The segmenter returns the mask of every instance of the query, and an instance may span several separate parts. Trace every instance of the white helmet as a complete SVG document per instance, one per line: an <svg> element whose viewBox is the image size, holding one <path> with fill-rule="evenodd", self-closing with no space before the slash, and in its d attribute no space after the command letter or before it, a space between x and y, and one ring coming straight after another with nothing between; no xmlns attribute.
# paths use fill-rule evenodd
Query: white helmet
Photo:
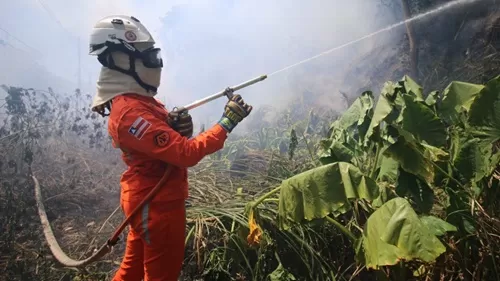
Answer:
<svg viewBox="0 0 500 281"><path fill-rule="evenodd" d="M145 90L152 92L156 92L157 88L142 81L135 69L135 60L140 59L146 68L154 68L158 69L163 67L163 61L161 57L161 50L158 48L154 48L155 41L149 32L139 20L131 16L116 15L118 16L109 16L99 21L94 27L90 36L89 51L89 55L96 55L99 61L103 66L133 77ZM121 68L116 65L111 55L112 52L122 52L128 55L130 60L130 69L125 69Z"/></svg>
<svg viewBox="0 0 500 281"><path fill-rule="evenodd" d="M104 52L109 47L106 43L122 44L123 41L131 44L140 43L150 43L151 47L155 42L151 34L139 20L132 16L116 15L105 17L96 23L90 36L89 51L89 55L98 55Z"/></svg>

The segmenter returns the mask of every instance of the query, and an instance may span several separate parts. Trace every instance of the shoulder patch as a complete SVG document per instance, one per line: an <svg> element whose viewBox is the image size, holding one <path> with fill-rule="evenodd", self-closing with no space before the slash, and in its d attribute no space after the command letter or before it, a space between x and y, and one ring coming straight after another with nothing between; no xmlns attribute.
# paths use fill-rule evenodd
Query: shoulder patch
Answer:
<svg viewBox="0 0 500 281"><path fill-rule="evenodd" d="M138 117L134 122L130 128L129 128L128 132L138 139L140 140L151 126L152 124L146 120L142 117Z"/></svg>
<svg viewBox="0 0 500 281"><path fill-rule="evenodd" d="M167 132L163 132L155 136L155 142L157 146L162 147L166 146L168 144L169 140L169 134Z"/></svg>

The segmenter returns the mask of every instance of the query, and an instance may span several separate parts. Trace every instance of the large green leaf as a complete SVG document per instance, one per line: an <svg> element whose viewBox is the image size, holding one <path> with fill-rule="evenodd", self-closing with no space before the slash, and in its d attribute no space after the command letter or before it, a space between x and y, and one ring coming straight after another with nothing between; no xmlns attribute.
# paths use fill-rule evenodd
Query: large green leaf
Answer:
<svg viewBox="0 0 500 281"><path fill-rule="evenodd" d="M460 172L463 178L469 182L476 182L480 180L488 174L489 168L489 157L491 157L491 147L489 152L481 143L480 139L476 138L470 139L461 139L464 141L459 144L458 152L454 160L454 165L456 169Z"/></svg>
<svg viewBox="0 0 500 281"><path fill-rule="evenodd" d="M362 247L362 253L358 252L358 258L363 260L367 268L377 269L381 266L395 265L401 260L420 260L426 262L431 262L445 252L445 247L440 241L419 218L407 200L400 198L394 198L375 211L368 219L361 239Z"/></svg>
<svg viewBox="0 0 500 281"><path fill-rule="evenodd" d="M324 165L336 162L351 162L355 155L353 148L348 147L346 144L336 140L328 139L320 141L320 149L318 150L318 154L320 162Z"/></svg>
<svg viewBox="0 0 500 281"><path fill-rule="evenodd" d="M477 96L470 108L468 119L468 123L471 127L471 133L476 137L480 138L485 141L486 144L492 144L500 140L500 76L498 76L494 79L490 80Z"/></svg>
<svg viewBox="0 0 500 281"><path fill-rule="evenodd" d="M350 162L355 155L355 154L354 150L343 143L338 141L333 141L330 147L331 154L336 160L336 162Z"/></svg>
<svg viewBox="0 0 500 281"><path fill-rule="evenodd" d="M384 181L394 182L397 180L398 174L399 162L389 157L384 156L382 155L380 163L380 170L378 174L377 180Z"/></svg>
<svg viewBox="0 0 500 281"><path fill-rule="evenodd" d="M448 153L441 149L427 144L418 142L413 135L397 125L392 125L387 128L384 138L386 142L386 147L383 152L384 156L389 157L397 161L404 170L415 175L420 177L424 181L430 184L435 180L435 167L434 162L444 161L448 159Z"/></svg>
<svg viewBox="0 0 500 281"><path fill-rule="evenodd" d="M317 155L319 158L320 163L323 165L329 164L338 161L331 154L330 147L332 143L332 139L321 139L318 145L318 148Z"/></svg>
<svg viewBox="0 0 500 281"><path fill-rule="evenodd" d="M419 211L425 213L429 213L433 207L434 201L434 193L427 183L424 182L414 175L403 170L404 169L399 169L399 174L396 187L396 193L401 197L409 196L415 203Z"/></svg>
<svg viewBox="0 0 500 281"><path fill-rule="evenodd" d="M345 130L335 127L334 133L331 138L321 140L319 144L319 148L317 154L319 157L320 162L324 165L336 162L356 162L352 160L356 154L356 150L357 146L355 141L347 135Z"/></svg>
<svg viewBox="0 0 500 281"><path fill-rule="evenodd" d="M479 126L498 127L500 124L500 110L498 110L500 107L500 76L496 79L492 80L487 83L485 88L479 93L474 101L471 106L470 109L468 121L471 126Z"/></svg>
<svg viewBox="0 0 500 281"><path fill-rule="evenodd" d="M422 179L427 182L432 182L435 176L434 168L432 165L430 160L424 157L422 147L417 143L411 141L400 135L395 143L388 146L384 151L384 155L393 159L398 162L403 169L408 172L418 176Z"/></svg>
<svg viewBox="0 0 500 281"><path fill-rule="evenodd" d="M445 234L447 232L452 232L457 231L457 228L453 225L441 219L434 216L421 216L420 219L429 230L430 232L436 236L441 236Z"/></svg>
<svg viewBox="0 0 500 281"><path fill-rule="evenodd" d="M363 199L372 200L378 197L379 193L379 187L373 180L363 175L357 167L349 163L341 162L337 162L313 169L297 175L282 182L279 200L279 214L281 227L287 228L286 221L289 220L300 223L306 220L320 219L330 214L338 215L351 209L350 199Z"/></svg>
<svg viewBox="0 0 500 281"><path fill-rule="evenodd" d="M439 111L441 115L446 121L451 122L456 122L461 112L468 111L473 101L476 96L484 87L484 85L480 85L456 81L452 81L449 85L444 91L442 101L439 107Z"/></svg>
<svg viewBox="0 0 500 281"><path fill-rule="evenodd" d="M395 119L400 114L395 111L393 100L394 101L396 94L398 90L398 85L394 83L390 82L386 82L377 102L372 119L366 133L364 145L367 145L370 140L373 140L378 138L377 134L380 130L381 124L383 121L390 122Z"/></svg>
<svg viewBox="0 0 500 281"><path fill-rule="evenodd" d="M423 94L423 88L408 76L406 74L399 82L403 87L406 94L412 96L416 101L420 101L422 102L424 101Z"/></svg>
<svg viewBox="0 0 500 281"><path fill-rule="evenodd" d="M333 122L330 127L330 137L321 141L318 153L320 160L323 165L335 162L350 162L357 163L352 159L355 158L357 153L363 153L358 149L363 143L366 132L370 123L371 117L373 114L373 97L372 93L367 91L362 93L360 97L356 99L346 112L338 119Z"/></svg>
<svg viewBox="0 0 500 281"><path fill-rule="evenodd" d="M500 141L500 75L494 79L490 80L486 85L476 96L470 107L468 118L468 126L466 130L455 128L452 134L453 152L453 163L464 179L475 184L491 174L499 163L499 159L498 154L495 154L494 147L495 143Z"/></svg>
<svg viewBox="0 0 500 281"><path fill-rule="evenodd" d="M346 130L349 136L359 141L363 140L371 120L371 117L373 113L373 109L374 101L372 92L366 91L361 94L353 103L343 114L338 121L339 128Z"/></svg>
<svg viewBox="0 0 500 281"><path fill-rule="evenodd" d="M404 95L403 98L405 102L405 106L402 112L402 128L414 135L415 138L420 141L424 141L432 146L443 147L447 144L447 135L445 126L440 119L425 103L418 101L408 95Z"/></svg>
<svg viewBox="0 0 500 281"><path fill-rule="evenodd" d="M385 83L376 105L372 119L366 133L365 141L365 145L371 140L375 140L379 139L377 134L384 129L385 125L396 123L401 123L403 119L402 110L407 107L406 103L410 101L418 106L418 105L422 105L426 108L420 110L411 108L408 111L410 112L406 114L416 118L418 117L411 115L420 114L424 110L432 112L432 110L425 105L422 93L422 88L406 75L404 78L396 83L392 82L387 82ZM413 120L407 120L408 123ZM434 114L429 115L433 116Z"/></svg>

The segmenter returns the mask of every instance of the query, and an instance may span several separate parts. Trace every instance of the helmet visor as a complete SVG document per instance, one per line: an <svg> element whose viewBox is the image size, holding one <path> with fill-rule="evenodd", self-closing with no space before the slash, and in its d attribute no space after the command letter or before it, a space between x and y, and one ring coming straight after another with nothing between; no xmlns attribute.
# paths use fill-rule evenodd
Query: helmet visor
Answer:
<svg viewBox="0 0 500 281"><path fill-rule="evenodd" d="M145 67L150 68L162 68L163 66L163 61L161 55L161 49L157 48L152 48L141 52L141 58Z"/></svg>

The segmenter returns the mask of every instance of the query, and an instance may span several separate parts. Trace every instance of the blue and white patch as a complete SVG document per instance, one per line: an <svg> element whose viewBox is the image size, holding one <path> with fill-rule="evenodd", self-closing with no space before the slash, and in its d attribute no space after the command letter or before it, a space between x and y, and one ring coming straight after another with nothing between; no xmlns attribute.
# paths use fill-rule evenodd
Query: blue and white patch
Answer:
<svg viewBox="0 0 500 281"><path fill-rule="evenodd" d="M145 134L152 124L143 118L142 117L138 117L134 122L130 128L129 128L128 132L138 139L140 140Z"/></svg>

